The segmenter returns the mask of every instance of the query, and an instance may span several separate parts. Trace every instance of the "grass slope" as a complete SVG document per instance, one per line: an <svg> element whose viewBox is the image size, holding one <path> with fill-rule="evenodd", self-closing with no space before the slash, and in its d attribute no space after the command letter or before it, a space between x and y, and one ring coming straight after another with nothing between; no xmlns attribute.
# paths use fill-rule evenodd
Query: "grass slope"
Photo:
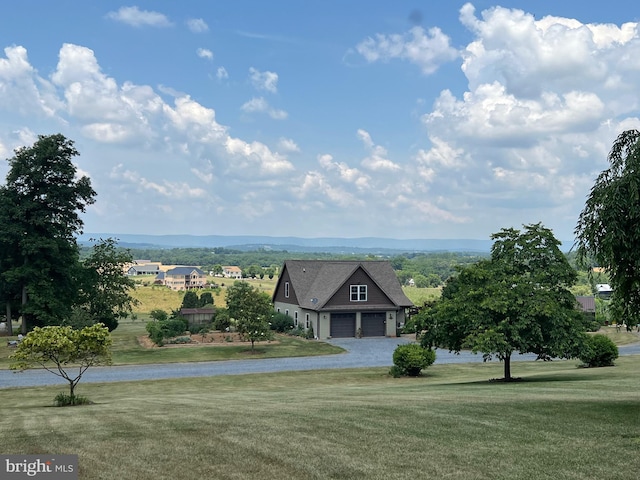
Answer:
<svg viewBox="0 0 640 480"><path fill-rule="evenodd" d="M640 357L625 357L613 368L577 369L575 361L518 364L524 383L491 383L486 380L501 375L501 364L435 365L421 379L392 379L384 369L285 373L108 384L80 384L79 394L88 396L97 403L84 407L47 408L58 389L50 387L0 390L2 444L4 453L78 453L81 479L325 479L401 479L412 478L517 480L598 479L638 479L640 444Z"/></svg>

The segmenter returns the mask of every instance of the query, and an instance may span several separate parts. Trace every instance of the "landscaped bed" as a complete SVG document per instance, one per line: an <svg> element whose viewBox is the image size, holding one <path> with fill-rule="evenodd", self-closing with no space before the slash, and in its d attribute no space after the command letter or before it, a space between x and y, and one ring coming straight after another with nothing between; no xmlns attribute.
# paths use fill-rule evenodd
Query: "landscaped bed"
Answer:
<svg viewBox="0 0 640 480"><path fill-rule="evenodd" d="M151 340L148 335L137 336L137 339L141 346L148 348L171 348L182 347L205 346L213 346L217 347L245 345L250 346L252 342L246 341L238 332L209 332L204 334L191 334L167 339L164 345L160 347ZM256 342L255 347L268 344L280 344L278 339L261 342Z"/></svg>

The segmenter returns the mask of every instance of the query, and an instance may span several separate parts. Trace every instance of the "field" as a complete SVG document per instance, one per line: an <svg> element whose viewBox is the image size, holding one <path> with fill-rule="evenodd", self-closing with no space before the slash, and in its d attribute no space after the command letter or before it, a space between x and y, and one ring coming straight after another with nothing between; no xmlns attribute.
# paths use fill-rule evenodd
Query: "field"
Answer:
<svg viewBox="0 0 640 480"><path fill-rule="evenodd" d="M624 357L615 368L578 369L575 361L518 363L518 372L525 381L509 384L488 382L502 373L500 364L434 365L419 379L392 379L384 369L303 372L107 384L81 384L79 394L88 396L96 404L80 407L48 408L59 387L0 389L2 452L29 454L48 452L78 454L81 479L327 479L401 479L412 478L517 480L596 479L637 479L640 465L640 357Z"/></svg>

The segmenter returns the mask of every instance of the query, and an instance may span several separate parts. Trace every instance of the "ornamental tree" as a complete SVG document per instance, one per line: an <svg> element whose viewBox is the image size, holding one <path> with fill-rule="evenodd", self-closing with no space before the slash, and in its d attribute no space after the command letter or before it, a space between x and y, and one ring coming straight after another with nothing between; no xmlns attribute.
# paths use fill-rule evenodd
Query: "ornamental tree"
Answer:
<svg viewBox="0 0 640 480"><path fill-rule="evenodd" d="M111 351L112 339L107 327L102 324L95 324L78 330L68 326L56 326L36 327L24 337L18 345L16 352L10 357L13 361L10 368L16 370L24 370L37 365L69 382L71 405L75 397L75 388L88 368L94 366L111 364Z"/></svg>
<svg viewBox="0 0 640 480"><path fill-rule="evenodd" d="M628 130L619 135L613 145L608 157L610 166L597 177L580 215L575 229L577 258L579 265L590 267L596 265L605 268L612 290L612 310L618 313L628 325L640 324L640 234L640 220L640 130Z"/></svg>
<svg viewBox="0 0 640 480"><path fill-rule="evenodd" d="M270 298L267 294L258 290L246 282L241 281L237 281L227 289L226 298L227 307L230 317L235 320L237 331L251 342L251 348L253 351L255 341L260 341L272 339L273 334L270 328L269 321L273 310Z"/></svg>
<svg viewBox="0 0 640 480"><path fill-rule="evenodd" d="M434 307L422 315L425 332L420 340L425 347L436 346L458 352L466 348L475 353L482 352L486 361L496 357L504 363L504 381L513 380L511 373L511 357L514 352L535 354L543 360L554 357L569 358L577 354L584 336L584 324L574 296L568 289L575 282L577 275L559 248L559 243L550 230L540 224L524 225L524 230L504 229L490 237L495 240L490 258L460 269L458 274L447 281L440 299Z"/></svg>

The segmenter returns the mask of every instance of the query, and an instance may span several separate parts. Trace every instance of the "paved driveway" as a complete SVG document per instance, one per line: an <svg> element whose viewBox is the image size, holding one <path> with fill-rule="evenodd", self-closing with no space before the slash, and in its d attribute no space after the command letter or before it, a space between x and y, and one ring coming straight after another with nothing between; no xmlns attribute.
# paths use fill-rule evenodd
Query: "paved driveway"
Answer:
<svg viewBox="0 0 640 480"><path fill-rule="evenodd" d="M111 382L190 377L197 377L290 371L348 368L383 367L392 365L392 354L397 345L410 342L410 338L371 338L363 339L347 338L328 340L329 343L342 347L347 351L342 354L308 357L223 361L209 362L99 367L90 368L83 377L82 382ZM0 388L4 388L49 385L66 385L65 381L50 373L40 369L33 369L22 372L0 370ZM482 362L482 356L464 352L458 355L442 350L437 350L436 364L455 363ZM620 354L640 354L640 344L620 347ZM517 355L512 359L516 361L536 359L534 355Z"/></svg>

